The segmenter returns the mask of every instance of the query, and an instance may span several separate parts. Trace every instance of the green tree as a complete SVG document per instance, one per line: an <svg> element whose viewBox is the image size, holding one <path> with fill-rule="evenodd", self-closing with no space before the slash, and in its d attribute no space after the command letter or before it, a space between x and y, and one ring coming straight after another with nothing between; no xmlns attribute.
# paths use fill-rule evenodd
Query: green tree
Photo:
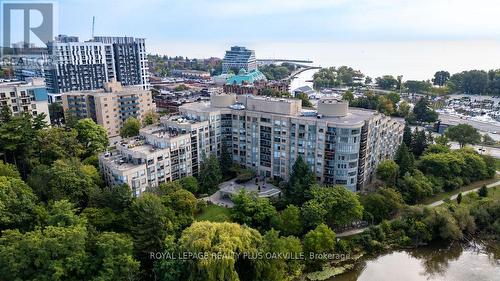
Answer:
<svg viewBox="0 0 500 281"><path fill-rule="evenodd" d="M95 253L92 260L96 269L96 274L93 280L98 281L129 280L134 280L138 274L140 263L133 258L133 243L131 238L124 234L120 234L112 232L104 232L99 234L95 242Z"/></svg>
<svg viewBox="0 0 500 281"><path fill-rule="evenodd" d="M311 103L307 94L303 93L299 93L294 96L302 101L302 107L309 107L309 108L313 107L312 103Z"/></svg>
<svg viewBox="0 0 500 281"><path fill-rule="evenodd" d="M311 200L306 202L305 202L301 208L302 221L303 221L305 229L313 229L319 225L325 222L325 219L328 211L324 208L322 203L315 200Z"/></svg>
<svg viewBox="0 0 500 281"><path fill-rule="evenodd" d="M303 267L300 260L293 258L299 256L302 252L302 246L300 240L297 238L292 236L286 237L279 237L279 233L274 230L270 230L263 236L262 243L258 248L259 253L278 256L282 254L283 258L270 258L256 259L253 266L255 270L255 273L252 279L256 281L260 280L273 281L289 281L294 280L300 276Z"/></svg>
<svg viewBox="0 0 500 281"><path fill-rule="evenodd" d="M196 195L199 190L199 185L198 181L195 177L191 176L187 176L189 177L186 177L179 179L179 182L182 187L183 188L192 193Z"/></svg>
<svg viewBox="0 0 500 281"><path fill-rule="evenodd" d="M430 108L429 102L427 98L420 98L415 105L413 109L413 114L414 112L417 121L424 122L429 122L429 123L437 121L438 115L432 108Z"/></svg>
<svg viewBox="0 0 500 281"><path fill-rule="evenodd" d="M482 138L482 143L485 145L492 146L496 144L497 142L488 134L484 134Z"/></svg>
<svg viewBox="0 0 500 281"><path fill-rule="evenodd" d="M452 150L447 146L445 146L437 144L430 144L425 150L423 154L428 154L445 153L449 152Z"/></svg>
<svg viewBox="0 0 500 281"><path fill-rule="evenodd" d="M64 113L64 118L65 126L69 128L75 128L79 120L77 116L71 111L69 110L65 110Z"/></svg>
<svg viewBox="0 0 500 281"><path fill-rule="evenodd" d="M47 194L41 198L43 198L56 200L67 199L83 209L88 203L91 195L98 190L98 185L100 182L100 177L99 173L95 167L81 164L77 159L56 160L51 167L51 168L43 172L43 177L45 181L42 185L32 186L36 190L38 194Z"/></svg>
<svg viewBox="0 0 500 281"><path fill-rule="evenodd" d="M402 101L398 104L397 109L397 115L400 117L407 118L410 116L411 108L408 102L404 101Z"/></svg>
<svg viewBox="0 0 500 281"><path fill-rule="evenodd" d="M412 204L416 203L420 201L424 198L432 195L433 191L433 183L419 171L416 169L412 175L408 173L403 176L401 180L398 181L397 188L402 194L404 199L406 203Z"/></svg>
<svg viewBox="0 0 500 281"><path fill-rule="evenodd" d="M260 198L253 193L248 193L243 190L232 198L234 205L231 211L234 221L251 226L260 230L266 230L270 229L272 223L277 215L277 211L267 198Z"/></svg>
<svg viewBox="0 0 500 281"><path fill-rule="evenodd" d="M231 154L229 152L229 148L225 145L223 145L221 149L220 165L221 171L223 176L227 178L234 176L234 174L232 171L233 162Z"/></svg>
<svg viewBox="0 0 500 281"><path fill-rule="evenodd" d="M377 166L377 170L376 173L377 177L386 183L392 186L394 186L395 183L398 176L399 170L399 166L392 160L384 160Z"/></svg>
<svg viewBox="0 0 500 281"><path fill-rule="evenodd" d="M125 120L120 131L120 136L123 138L131 137L139 135L139 131L141 127L141 124L139 120L133 117L129 117L129 118Z"/></svg>
<svg viewBox="0 0 500 281"><path fill-rule="evenodd" d="M385 95L387 99L391 101L393 105L394 106L400 102L401 98L399 94L395 92L391 92L386 95Z"/></svg>
<svg viewBox="0 0 500 281"><path fill-rule="evenodd" d="M350 103L354 100L354 96L352 91L346 91L342 96L342 100L348 101Z"/></svg>
<svg viewBox="0 0 500 281"><path fill-rule="evenodd" d="M411 146L410 146L413 153L416 157L420 157L427 148L429 144L428 136L425 133L425 131L416 129L413 135L412 140Z"/></svg>
<svg viewBox="0 0 500 281"><path fill-rule="evenodd" d="M257 245L261 244L262 238L257 231L250 228L233 223L217 223L205 221L196 222L184 230L179 240L180 248L182 252L200 253L206 253L208 257L204 259L191 259L186 261L185 265L189 276L186 280L196 280L217 281L221 280L230 281L235 281L240 280L236 266L237 261L239 260L238 255L243 256L243 253L250 255L255 254L257 250ZM217 258L221 256L225 258Z"/></svg>
<svg viewBox="0 0 500 281"><path fill-rule="evenodd" d="M365 81L365 85L369 85L373 83L373 79L371 77L367 76L366 75Z"/></svg>
<svg viewBox="0 0 500 281"><path fill-rule="evenodd" d="M0 176L0 230L20 228L18 229L28 230L33 223L34 219L34 211L37 201L36 197L29 186L24 183L21 179L12 177Z"/></svg>
<svg viewBox="0 0 500 281"><path fill-rule="evenodd" d="M190 225L194 218L194 214L196 209L197 203L196 197L190 192L184 189L180 188L173 189L166 195L161 196L161 199L164 206L171 209L174 213L174 217L170 219L172 219L173 225L176 230L181 230Z"/></svg>
<svg viewBox="0 0 500 281"><path fill-rule="evenodd" d="M384 75L386 76L378 77L375 79L378 86L383 89L388 90L394 89L394 87L398 84L398 80L396 79L391 75Z"/></svg>
<svg viewBox="0 0 500 281"><path fill-rule="evenodd" d="M312 269L317 269L321 268L321 265L326 261L315 257L319 255L333 253L335 244L335 239L336 233L323 223L314 229L308 232L304 237L304 251L309 260L309 264Z"/></svg>
<svg viewBox="0 0 500 281"><path fill-rule="evenodd" d="M405 88L407 88L410 93L415 93L419 94L428 92L431 90L432 86L429 82L423 81L409 80L404 83Z"/></svg>
<svg viewBox="0 0 500 281"><path fill-rule="evenodd" d="M15 164L22 176L26 177L33 165L33 156L35 139L39 131L47 126L44 114L40 114L34 117L30 114L25 112L18 116L14 116L7 122L0 123L0 151L4 156L5 162Z"/></svg>
<svg viewBox="0 0 500 281"><path fill-rule="evenodd" d="M276 228L284 235L288 236L289 235L300 236L303 231L303 223L301 215L301 210L297 206L293 205L288 205L284 210L280 212L279 216L278 216Z"/></svg>
<svg viewBox="0 0 500 281"><path fill-rule="evenodd" d="M36 146L40 163L50 165L55 161L59 159L66 159L74 157L79 158L84 152L84 146L77 140L78 133L73 129L68 130L58 127L57 127L40 130L36 139Z"/></svg>
<svg viewBox="0 0 500 281"><path fill-rule="evenodd" d="M487 185L482 185L478 192L478 193L480 197L487 197L488 195L488 190L486 186Z"/></svg>
<svg viewBox="0 0 500 281"><path fill-rule="evenodd" d="M15 166L4 162L0 160L0 176L1 176L20 179L21 177L18 171Z"/></svg>
<svg viewBox="0 0 500 281"><path fill-rule="evenodd" d="M444 135L440 135L434 139L435 143L438 145L449 147L450 147L449 142L449 138Z"/></svg>
<svg viewBox="0 0 500 281"><path fill-rule="evenodd" d="M12 112L9 106L5 105L3 106L2 107L0 113L0 121L4 122L5 123L10 122L12 119Z"/></svg>
<svg viewBox="0 0 500 281"><path fill-rule="evenodd" d="M473 70L469 71L464 71L460 73L453 74L450 79L450 81L454 87L454 89L461 92L465 94L478 95L486 93L487 88L488 84L488 73L482 70Z"/></svg>
<svg viewBox="0 0 500 281"><path fill-rule="evenodd" d="M219 163L215 155L211 155L207 158L204 154L203 159L201 165L200 171L198 177L199 185L200 189L200 193L206 194L207 193L211 193L218 189L218 185L222 182L222 174Z"/></svg>
<svg viewBox="0 0 500 281"><path fill-rule="evenodd" d="M62 104L57 102L52 102L54 103L49 104L49 115L51 124L55 124L60 125L63 123L64 123L64 110Z"/></svg>
<svg viewBox="0 0 500 281"><path fill-rule="evenodd" d="M144 126L152 125L158 123L159 121L159 115L153 110L149 110L144 113L142 117L142 122Z"/></svg>
<svg viewBox="0 0 500 281"><path fill-rule="evenodd" d="M479 133L475 128L470 125L466 124L459 124L459 125L448 127L444 134L451 140L455 141L459 143L460 147L464 147L467 144L476 144L480 143L481 139L481 135Z"/></svg>
<svg viewBox="0 0 500 281"><path fill-rule="evenodd" d="M161 252L163 249L164 241L168 234L172 232L173 228L172 222L170 218L172 214L162 203L159 197L153 194L144 193L131 204L131 220L133 224L130 231L134 241L134 251L141 263L142 268L147 269L151 269L154 261L149 258L149 252Z"/></svg>
<svg viewBox="0 0 500 281"><path fill-rule="evenodd" d="M78 134L77 138L84 147L85 151L84 155L89 156L97 152L101 152L105 150L108 144L108 138L107 131L101 126L95 123L92 119L86 118L77 121L75 127Z"/></svg>
<svg viewBox="0 0 500 281"><path fill-rule="evenodd" d="M398 165L399 169L399 176L403 176L407 173L411 173L415 169L414 158L413 154L411 153L405 143L406 142L402 142L397 151L395 157L394 162Z"/></svg>
<svg viewBox="0 0 500 281"><path fill-rule="evenodd" d="M411 128L407 123L404 128L403 135L403 141L409 149L412 145L412 133Z"/></svg>
<svg viewBox="0 0 500 281"><path fill-rule="evenodd" d="M313 186L311 189L312 201L316 202L326 210L325 223L332 227L344 226L362 218L363 208L359 201L358 195L341 186L326 186L322 187L318 186Z"/></svg>
<svg viewBox="0 0 500 281"><path fill-rule="evenodd" d="M431 230L432 234L435 239L452 240L459 240L463 238L463 234L458 225L457 222L451 213L448 208L434 208L428 210L424 222L429 228Z"/></svg>
<svg viewBox="0 0 500 281"><path fill-rule="evenodd" d="M75 205L67 200L61 200L57 201L50 202L47 208L44 212L39 213L38 222L41 227L51 226L64 227L81 226L85 226L86 222L85 218L77 215L78 210L75 207Z"/></svg>
<svg viewBox="0 0 500 281"><path fill-rule="evenodd" d="M380 188L377 192L364 195L360 197L361 204L362 204L365 212L371 215L375 223L379 223L385 219L390 219L403 209L404 203L403 199L400 193L391 188Z"/></svg>
<svg viewBox="0 0 500 281"><path fill-rule="evenodd" d="M434 74L434 79L433 77L432 81L434 85L442 87L443 86L447 83L450 78L450 73L447 71L438 71Z"/></svg>
<svg viewBox="0 0 500 281"><path fill-rule="evenodd" d="M285 195L287 200L291 203L299 206L303 204L309 196L309 191L311 186L316 183L316 177L307 164L299 154L293 166L287 186L285 190Z"/></svg>
<svg viewBox="0 0 500 281"><path fill-rule="evenodd" d="M87 264L88 256L85 251L86 235L85 227L81 226L73 227L61 227L49 226L44 229L37 229L33 231L22 234L17 230L9 230L3 231L0 240L0 270L0 276L5 280L51 280L55 281L70 280L85 280L87 274L91 276Z"/></svg>
<svg viewBox="0 0 500 281"><path fill-rule="evenodd" d="M380 96L379 95L377 105L378 103L377 110L380 112L386 115L391 115L393 114L395 110L395 106L392 102L391 100L384 96Z"/></svg>

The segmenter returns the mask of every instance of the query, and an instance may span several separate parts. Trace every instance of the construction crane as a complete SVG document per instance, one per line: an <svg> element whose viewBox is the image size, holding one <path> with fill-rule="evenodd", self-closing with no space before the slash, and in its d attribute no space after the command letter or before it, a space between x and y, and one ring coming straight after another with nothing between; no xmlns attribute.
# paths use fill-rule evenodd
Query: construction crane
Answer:
<svg viewBox="0 0 500 281"><path fill-rule="evenodd" d="M95 23L95 16L93 16L92 25L92 38L91 36L92 40L94 37Z"/></svg>

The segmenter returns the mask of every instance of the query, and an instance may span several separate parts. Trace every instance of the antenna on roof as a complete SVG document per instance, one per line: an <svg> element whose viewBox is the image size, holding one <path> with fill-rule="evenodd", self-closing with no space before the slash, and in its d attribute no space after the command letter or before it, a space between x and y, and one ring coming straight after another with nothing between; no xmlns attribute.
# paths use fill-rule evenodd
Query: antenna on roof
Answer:
<svg viewBox="0 0 500 281"><path fill-rule="evenodd" d="M93 16L92 25L92 40L94 37L95 23L95 16Z"/></svg>

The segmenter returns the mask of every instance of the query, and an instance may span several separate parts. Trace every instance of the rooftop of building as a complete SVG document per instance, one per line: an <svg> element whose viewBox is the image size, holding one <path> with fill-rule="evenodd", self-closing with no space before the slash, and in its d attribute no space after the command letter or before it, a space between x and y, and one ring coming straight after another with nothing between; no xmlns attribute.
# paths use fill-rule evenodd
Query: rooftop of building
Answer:
<svg viewBox="0 0 500 281"><path fill-rule="evenodd" d="M45 82L43 78L28 78L25 80L14 80L16 79L8 80L0 80L0 87L27 86L45 86Z"/></svg>
<svg viewBox="0 0 500 281"><path fill-rule="evenodd" d="M126 86L122 86L120 82L113 81L105 83L104 88L100 89L91 90L77 91L71 91L64 94L71 95L87 95L104 96L110 93L113 93L117 95L122 95L139 94L144 93L148 91L142 89L141 85Z"/></svg>
<svg viewBox="0 0 500 281"><path fill-rule="evenodd" d="M176 115L172 116L163 116L160 118L162 123L166 123L167 122L180 125L186 125L198 123L199 121L189 119L180 115Z"/></svg>
<svg viewBox="0 0 500 281"><path fill-rule="evenodd" d="M267 80L264 74L257 69L250 72L248 72L244 69L240 69L239 73L236 75L228 78L226 82L227 85L237 85L248 84L252 84L257 81Z"/></svg>
<svg viewBox="0 0 500 281"><path fill-rule="evenodd" d="M180 135L179 132L175 131L170 131L166 128L164 126L158 125L151 125L140 129L140 133L143 135L149 135L154 136L158 138L166 138L164 139L177 137Z"/></svg>
<svg viewBox="0 0 500 281"><path fill-rule="evenodd" d="M113 150L108 152L100 154L100 156L99 156L106 165L107 166L114 170L118 170L123 171L128 170L132 168L137 167L138 165L128 162L128 161L127 157L123 156L118 150Z"/></svg>
<svg viewBox="0 0 500 281"><path fill-rule="evenodd" d="M368 120L372 117L381 114L377 112L378 111L365 109L349 107L346 115L337 117L329 116L323 116L318 114L316 109L309 108L300 110L298 115L290 115L266 112L264 113L297 118L304 120L325 120L325 121L341 125L348 125L355 124L359 125ZM197 102L188 104L182 106L182 108L197 112L215 112L225 108L212 107L210 102ZM248 98L264 102L269 101L289 104L298 101L294 99L274 98L258 96L248 96ZM246 108L242 102L236 102L227 107L228 110L245 110L253 112L264 112L257 108L253 110Z"/></svg>

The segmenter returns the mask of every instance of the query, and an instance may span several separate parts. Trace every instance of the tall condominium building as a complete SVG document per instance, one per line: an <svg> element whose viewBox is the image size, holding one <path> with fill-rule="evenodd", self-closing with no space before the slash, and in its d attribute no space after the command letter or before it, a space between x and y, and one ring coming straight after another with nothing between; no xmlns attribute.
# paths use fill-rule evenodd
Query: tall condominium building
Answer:
<svg viewBox="0 0 500 281"><path fill-rule="evenodd" d="M154 129L165 137L188 135L190 141L189 150L191 155L186 163L191 174L197 174L203 155L214 154L220 156L222 149L227 149L235 162L255 170L262 176L288 179L293 165L299 156L305 160L320 182L331 185L336 184L343 185L353 191L359 191L372 181L378 164L383 160L393 157L402 139L404 121L388 117L375 111L349 108L346 102L330 99L320 100L317 110L302 109L300 100L286 99L278 99L250 96L213 95L210 102L190 103L179 107L180 115L161 118L161 126ZM138 168L136 163L129 161L130 157L115 153L121 161L123 172L118 172L115 164L101 160L104 171L115 178L125 175L127 181L132 173L136 179L142 172L137 175L135 169L144 170L144 177L153 178L155 163L152 156L144 155L144 159L150 160L152 167L142 166ZM150 138L146 143L156 148L156 142ZM107 159L111 156L103 154L99 159ZM108 180L111 185L117 181ZM141 133L147 139L148 135ZM167 179L173 180L173 176Z"/></svg>
<svg viewBox="0 0 500 281"><path fill-rule="evenodd" d="M48 91L52 94L55 101L60 101L61 93L73 91L92 90L103 88L104 84L114 78L114 61L108 60L107 52L112 50L103 43L97 42L59 42L55 41L48 44L49 55L52 62L52 68L45 70L45 74Z"/></svg>
<svg viewBox="0 0 500 281"><path fill-rule="evenodd" d="M48 96L45 84L42 78L29 78L27 81L5 82L0 83L0 107L6 106L10 108L14 116L16 116L22 113L28 113L34 116L44 113L47 124L50 124L48 105Z"/></svg>
<svg viewBox="0 0 500 281"><path fill-rule="evenodd" d="M150 89L147 57L145 45L145 39L129 37L94 37L92 41L79 42L78 37L72 36L60 35L55 38L55 41L48 44L48 54L51 66L45 69L44 73L47 83L48 90L53 101L60 101L62 93L73 91L94 90L103 88L104 84L115 79L125 86L140 85L145 91Z"/></svg>
<svg viewBox="0 0 500 281"><path fill-rule="evenodd" d="M77 118L91 118L97 123L105 127L110 137L119 135L120 130L125 120L131 117L134 117L142 121L143 115L147 112L156 110L154 103L152 101L151 93L138 86L134 86L122 87L121 83L113 81L104 84L104 88L99 90L75 92L64 93L62 97L63 108L68 114L72 114Z"/></svg>
<svg viewBox="0 0 500 281"><path fill-rule="evenodd" d="M316 174L318 181L327 184L337 184L344 185L352 191L362 190L374 177L377 165L383 160L393 157L402 139L404 121L388 117L375 111L350 108L346 102L329 99L320 100L317 110L302 109L300 100L245 96L220 95L212 97L211 102L192 103L181 106L178 110L186 119L196 121L208 121L210 130L210 147L212 153L220 153L221 146L229 150L235 162L256 170L260 176L288 179L292 167L298 156L302 157Z"/></svg>
<svg viewBox="0 0 500 281"><path fill-rule="evenodd" d="M235 73L238 73L240 69L245 69L246 72L251 72L257 69L257 64L255 56L255 50L250 50L244 47L232 46L230 50L226 51L222 64L222 73L224 74L231 70Z"/></svg>
<svg viewBox="0 0 500 281"><path fill-rule="evenodd" d="M94 42L100 42L111 45L113 50L116 72L116 79L124 85L141 85L146 90L150 90L149 77L148 64L144 38L122 37L100 37L94 37Z"/></svg>

